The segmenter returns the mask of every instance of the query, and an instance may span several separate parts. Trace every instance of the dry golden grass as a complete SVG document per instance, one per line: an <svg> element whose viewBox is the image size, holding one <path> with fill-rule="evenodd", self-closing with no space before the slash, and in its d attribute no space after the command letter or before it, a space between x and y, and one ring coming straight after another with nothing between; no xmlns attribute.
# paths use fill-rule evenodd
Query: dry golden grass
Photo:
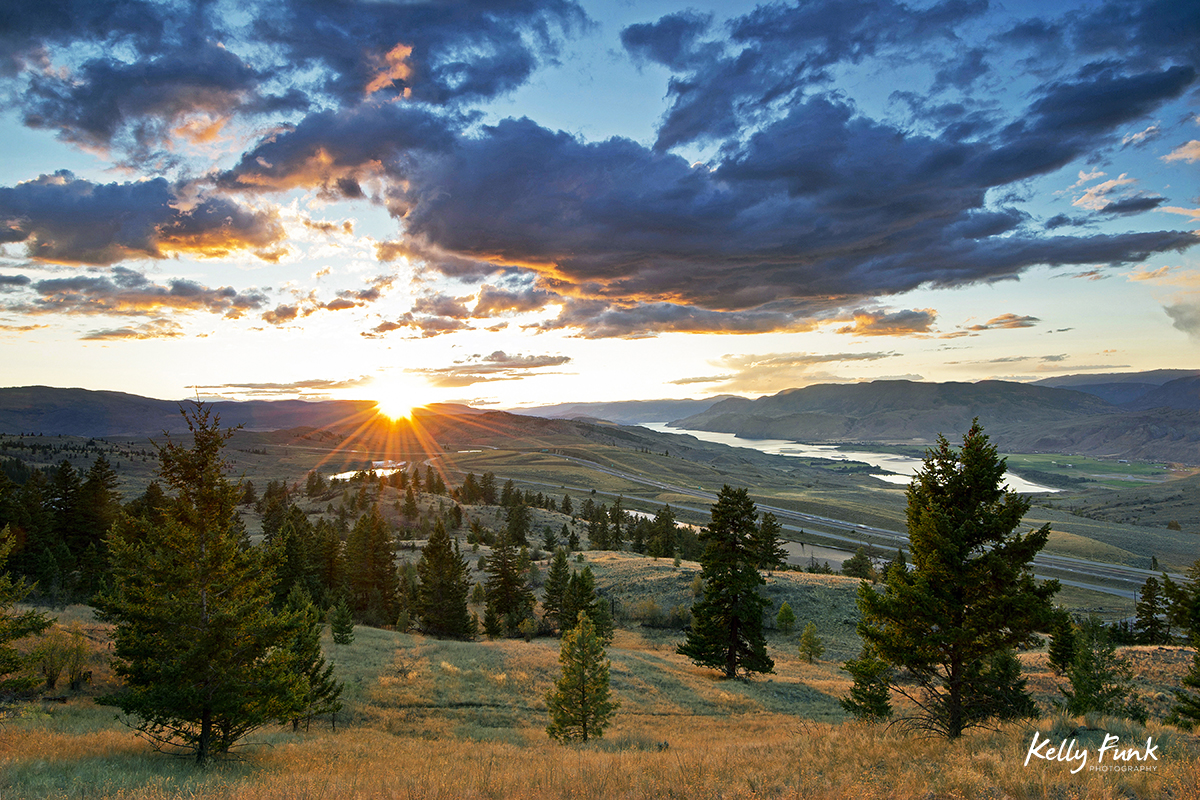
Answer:
<svg viewBox="0 0 1200 800"><path fill-rule="evenodd" d="M327 648L348 688L336 732L322 719L308 733L283 729L258 732L238 759L198 772L190 762L156 755L107 709L82 696L65 705L35 705L0 727L0 800L75 798L286 800L361 798L759 798L939 800L943 798L1200 798L1200 744L1195 736L1152 724L1147 729L1119 720L1065 719L1049 713L1035 724L972 732L955 742L923 738L899 729L847 722L836 701L851 685L833 657L808 665L796 654L796 633L768 635L777 672L748 681L723 681L674 652L679 634L636 626L617 630L610 651L613 690L621 707L602 740L566 748L547 739L545 696L559 670L556 640L453 642L358 627L353 646ZM1102 730L1119 734L1124 747L1153 737L1160 746L1156 772L1070 774L1070 764L1024 760L1034 732L1057 741L1075 736L1096 755ZM818 622L829 647L851 651L857 638L843 618L856 583L838 577L776 574L769 589ZM601 585L630 599L647 592L689 597L693 564L606 554L590 556ZM1162 698L1186 668L1192 652L1181 648L1126 648L1143 702ZM1020 654L1033 693L1048 711L1062 680L1050 672L1042 651ZM76 609L66 619L104 630Z"/></svg>

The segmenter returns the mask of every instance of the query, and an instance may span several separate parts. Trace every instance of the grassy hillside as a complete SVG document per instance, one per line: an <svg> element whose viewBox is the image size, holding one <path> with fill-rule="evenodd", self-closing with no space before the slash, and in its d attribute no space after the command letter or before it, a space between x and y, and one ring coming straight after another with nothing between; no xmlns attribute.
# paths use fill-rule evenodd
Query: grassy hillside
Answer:
<svg viewBox="0 0 1200 800"><path fill-rule="evenodd" d="M348 647L323 642L347 688L335 731L326 718L297 733L288 728L259 731L237 757L201 773L190 762L156 755L92 698L110 688L103 626L75 607L62 616L85 624L92 643L96 681L82 696L29 707L0 726L0 796L7 800L112 797L152 800L187 797L241 800L376 798L834 798L1089 797L1200 797L1200 742L1196 737L1154 724L1146 728L1118 721L1066 719L1051 714L1036 722L971 733L953 743L846 721L836 700L850 685L837 663L859 647L852 626L854 581L836 576L775 575L766 591L777 602L787 598L801 621L815 620L828 651L815 665L802 662L795 650L797 634L768 633L776 674L726 682L673 652L681 634L625 620L609 649L614 694L622 706L604 737L585 746L556 746L546 736L545 694L558 674L556 639L454 642L361 627ZM1151 735L1160 747L1156 773L1071 774L1065 765L1051 762L1023 763L1033 732L1058 740L1075 736L1096 752L1101 730L1118 734L1126 747ZM664 606L688 598L696 565L610 553L587 553L602 589L629 606L650 599ZM1129 648L1139 693L1157 715L1170 703L1166 691L1186 668L1191 652L1176 648ZM1048 710L1061 681L1048 671L1044 652L1020 654L1035 697Z"/></svg>

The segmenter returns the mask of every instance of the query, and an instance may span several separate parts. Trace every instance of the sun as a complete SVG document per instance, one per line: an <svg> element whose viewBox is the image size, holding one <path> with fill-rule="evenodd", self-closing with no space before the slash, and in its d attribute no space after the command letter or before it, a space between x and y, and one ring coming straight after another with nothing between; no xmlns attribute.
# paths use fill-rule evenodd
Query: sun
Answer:
<svg viewBox="0 0 1200 800"><path fill-rule="evenodd" d="M395 421L411 418L415 405L401 394L388 394L390 395L376 400L376 408L377 412Z"/></svg>

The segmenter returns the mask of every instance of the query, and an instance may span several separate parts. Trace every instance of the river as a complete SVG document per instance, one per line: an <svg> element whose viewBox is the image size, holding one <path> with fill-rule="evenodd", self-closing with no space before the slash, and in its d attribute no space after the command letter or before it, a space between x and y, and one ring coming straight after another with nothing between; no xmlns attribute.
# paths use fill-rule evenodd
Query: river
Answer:
<svg viewBox="0 0 1200 800"><path fill-rule="evenodd" d="M884 471L871 476L884 481L906 486L922 466L923 460L897 454L842 449L836 445L815 445L775 439L760 439L742 438L732 434L669 427L667 423L640 423L640 426L657 432L692 435L703 441L753 449L769 454L867 463ZM1007 485L1018 492L1027 493L1052 493L1060 490L1032 483L1007 471L1005 478Z"/></svg>

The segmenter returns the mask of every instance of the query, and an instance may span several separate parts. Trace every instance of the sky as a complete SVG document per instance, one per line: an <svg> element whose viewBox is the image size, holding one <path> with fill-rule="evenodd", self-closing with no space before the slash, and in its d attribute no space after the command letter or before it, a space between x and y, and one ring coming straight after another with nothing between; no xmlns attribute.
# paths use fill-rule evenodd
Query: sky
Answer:
<svg viewBox="0 0 1200 800"><path fill-rule="evenodd" d="M369 398L404 404L463 402L483 407L774 392L817 383L903 378L924 381L1029 380L1079 373L1200 367L1200 5L1169 0L1054 2L808 0L799 3L527 0L237 0L59 0L53 3L7 3L0 20L0 383L125 391L160 398Z"/></svg>

